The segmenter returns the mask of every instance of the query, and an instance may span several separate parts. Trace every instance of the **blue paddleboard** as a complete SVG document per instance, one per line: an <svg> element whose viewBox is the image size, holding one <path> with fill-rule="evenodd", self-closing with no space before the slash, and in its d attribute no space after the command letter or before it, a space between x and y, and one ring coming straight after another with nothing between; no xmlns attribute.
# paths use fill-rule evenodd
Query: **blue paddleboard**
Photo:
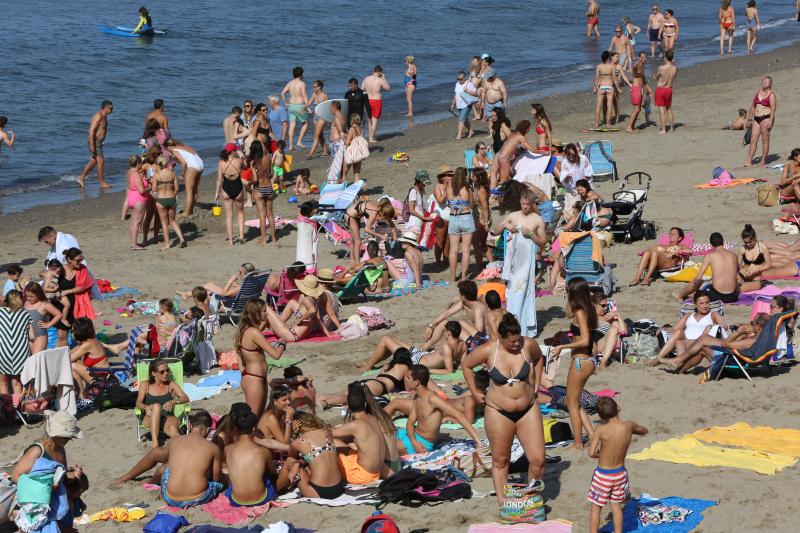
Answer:
<svg viewBox="0 0 800 533"><path fill-rule="evenodd" d="M150 35L143 35L139 33L134 33L134 28L130 27L118 26L114 27L104 26L100 26L100 30L105 33L112 35L124 37L147 37ZM155 30L153 35L164 35L167 33L165 31Z"/></svg>

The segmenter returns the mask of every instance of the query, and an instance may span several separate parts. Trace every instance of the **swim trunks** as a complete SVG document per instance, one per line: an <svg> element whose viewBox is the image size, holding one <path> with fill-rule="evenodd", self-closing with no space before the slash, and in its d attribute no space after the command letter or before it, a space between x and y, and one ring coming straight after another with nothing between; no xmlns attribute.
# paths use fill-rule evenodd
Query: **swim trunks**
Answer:
<svg viewBox="0 0 800 533"><path fill-rule="evenodd" d="M308 112L305 105L301 103L293 103L287 105L288 114L290 123L297 122L306 123L308 119Z"/></svg>
<svg viewBox="0 0 800 533"><path fill-rule="evenodd" d="M666 87L658 87L655 92L654 99L656 106L661 107L665 107L670 108L672 104L672 88Z"/></svg>
<svg viewBox="0 0 800 533"><path fill-rule="evenodd" d="M642 95L643 91L641 86L632 85L630 88L630 102L632 106L638 106L642 104L643 99Z"/></svg>
<svg viewBox="0 0 800 533"><path fill-rule="evenodd" d="M587 24L595 26L598 25L599 19L597 16L589 16L587 19Z"/></svg>
<svg viewBox="0 0 800 533"><path fill-rule="evenodd" d="M590 488L587 495L587 499L592 503L601 507L609 502L614 503L623 503L629 495L629 490L628 475L625 467L613 469L604 469L597 467L593 474Z"/></svg>
<svg viewBox="0 0 800 533"><path fill-rule="evenodd" d="M649 32L649 38L650 42L657 42L660 40L659 37L659 30L657 29L650 29Z"/></svg>
<svg viewBox="0 0 800 533"><path fill-rule="evenodd" d="M382 100L370 99L368 101L370 109L370 114L371 118L377 119L381 118L382 112Z"/></svg>
<svg viewBox="0 0 800 533"><path fill-rule="evenodd" d="M417 453L414 448L410 440L407 430L404 428L396 428L395 431L397 439L401 441L405 449L405 453L409 454L413 454ZM419 434L415 434L415 437L418 442L423 445L427 451L433 451L435 444L423 438Z"/></svg>
<svg viewBox="0 0 800 533"><path fill-rule="evenodd" d="M488 334L479 331L472 335L467 338L465 342L468 352L472 352L477 348L490 340L490 338Z"/></svg>
<svg viewBox="0 0 800 533"><path fill-rule="evenodd" d="M420 362L424 356L430 352L421 350L411 345L410 351L411 357L413 364L421 364Z"/></svg>
<svg viewBox="0 0 800 533"><path fill-rule="evenodd" d="M738 301L739 291L738 289L731 293L722 293L716 290L710 282L703 287L702 286L701 291L708 295L710 301L721 301L724 303L733 303Z"/></svg>
<svg viewBox="0 0 800 533"><path fill-rule="evenodd" d="M95 151L91 153L93 157L103 158L103 142L101 141L96 141L95 144Z"/></svg>
<svg viewBox="0 0 800 533"><path fill-rule="evenodd" d="M184 499L177 499L169 495L167 487L170 474L170 469L165 467L161 481L161 492L162 498L169 506L181 508L185 508L202 505L211 501L221 492L223 491L224 487L221 483L214 481L209 481L206 490L202 493L196 496Z"/></svg>
<svg viewBox="0 0 800 533"><path fill-rule="evenodd" d="M498 102L491 103L487 102L485 106L485 116L487 117L491 116L492 109L496 109L505 110L505 106L504 106L502 101L496 101Z"/></svg>
<svg viewBox="0 0 800 533"><path fill-rule="evenodd" d="M277 495L277 493L273 485L268 473L265 473L263 480L265 487L265 491L264 495L260 500L251 502L240 501L235 499L232 493L232 484L228 487L224 494L229 500L232 507L252 507L264 505L266 503L275 499Z"/></svg>
<svg viewBox="0 0 800 533"><path fill-rule="evenodd" d="M348 483L360 485L367 485L376 481L380 478L380 473L370 473L362 466L357 461L358 457L356 452L352 450L346 453L339 453L339 462L340 468L345 479Z"/></svg>

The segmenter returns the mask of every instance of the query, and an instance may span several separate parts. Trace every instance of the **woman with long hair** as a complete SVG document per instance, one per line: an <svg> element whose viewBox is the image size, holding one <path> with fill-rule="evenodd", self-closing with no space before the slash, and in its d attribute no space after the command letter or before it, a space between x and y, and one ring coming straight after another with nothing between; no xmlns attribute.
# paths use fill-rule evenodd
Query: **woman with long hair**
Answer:
<svg viewBox="0 0 800 533"><path fill-rule="evenodd" d="M236 155L236 150L229 150L230 144L220 154L219 159L215 198L215 202L219 201L221 192L225 210L227 237L230 247L237 242L233 236L233 210L235 205L239 230L238 242L244 243L244 188L241 177L244 161Z"/></svg>
<svg viewBox="0 0 800 533"><path fill-rule="evenodd" d="M769 153L770 134L775 124L777 108L777 98L772 89L773 80L770 76L766 76L761 80L761 85L755 95L748 114L748 126L752 128L751 140L747 160L744 166L751 166L760 140L762 147L762 154L759 165L765 167Z"/></svg>
<svg viewBox="0 0 800 533"><path fill-rule="evenodd" d="M447 202L450 212L448 229L449 251L449 264L452 283L464 279L468 276L470 248L472 243L472 236L475 232L475 222L473 214L475 203L472 191L467 182L467 173L465 168L459 167L455 170L453 178L446 190ZM457 277L458 257L461 251L461 273L460 278Z"/></svg>
<svg viewBox="0 0 800 533"><path fill-rule="evenodd" d="M258 427L266 438L271 438L285 444L290 442L292 430L292 423L295 411L291 404L292 396L292 388L286 385L277 385L272 388L266 408L258 423Z"/></svg>
<svg viewBox="0 0 800 533"><path fill-rule="evenodd" d="M72 367L72 372L79 398L84 397L84 386L89 384L94 379L88 369L93 368L109 368L109 364L103 344L96 337L96 333L92 321L86 318L79 318L72 324L72 337L78 345L70 350L70 356Z"/></svg>
<svg viewBox="0 0 800 533"><path fill-rule="evenodd" d="M384 197L377 202L369 200L356 200L345 212L345 221L352 236L350 254L350 258L353 265L358 265L360 261L362 239L361 238L361 220L365 222L363 231L367 235L379 240L386 240L386 235L375 232L372 227L379 221L387 222L391 228L393 240L397 238L397 232L393 221L395 217L395 211L389 199Z"/></svg>
<svg viewBox="0 0 800 533"><path fill-rule="evenodd" d="M595 345L602 335L597 330L598 319L587 281L582 278L573 278L567 284L567 301L566 312L571 321L570 326L570 332L572 336L572 343L555 346L553 357L557 358L564 349L571 349L572 361L569 368L567 380L567 403L574 442L573 447L578 450L583 450L583 429L585 429L589 438L593 436L593 429L590 423L584 426L580 414L580 398L586 383L600 362L599 358L595 353Z"/></svg>
<svg viewBox="0 0 800 533"><path fill-rule="evenodd" d="M736 280L740 283L739 292L747 292L761 289L763 285L762 281L764 273L770 270L772 266L772 261L770 252L768 246L763 242L758 240L756 233L751 224L746 224L741 234L742 242L742 247L737 254L738 257L739 269Z"/></svg>
<svg viewBox="0 0 800 533"><path fill-rule="evenodd" d="M535 129L537 141L536 143L537 151L544 152L550 152L550 148L552 136L552 125L541 103L533 103L531 106L531 114L535 124Z"/></svg>
<svg viewBox="0 0 800 533"><path fill-rule="evenodd" d="M68 298L71 304L67 318L68 322L72 324L76 318L86 317L94 321L96 314L90 296L91 289L94 285L94 280L83 262L84 258L81 250L77 248L69 248L63 252L64 258L64 270L59 279L60 296Z"/></svg>
<svg viewBox="0 0 800 533"><path fill-rule="evenodd" d="M264 412L267 388L268 366L266 360L267 355L274 359L280 359L286 348L286 343L281 341L273 344L266 341L262 332L267 322L267 304L262 300L254 297L246 302L236 330L234 346L241 361L241 387L244 393L245 401L259 418Z"/></svg>
<svg viewBox="0 0 800 533"><path fill-rule="evenodd" d="M138 242L138 234L141 229L143 238L142 244L146 243L149 230L149 222L147 218L147 211L152 200L150 182L145 176L143 165L144 161L140 156L135 155L128 158L129 168L125 176L126 182L126 198L121 217L123 221L128 209L133 209L130 226L130 250L145 250Z"/></svg>
<svg viewBox="0 0 800 533"><path fill-rule="evenodd" d="M35 282L30 282L25 286L24 295L24 308L30 316L33 336L30 349L31 353L34 354L46 350L48 343L48 328L54 327L61 322L62 314L60 310L47 299L41 285Z"/></svg>
<svg viewBox="0 0 800 533"><path fill-rule="evenodd" d="M151 447L156 449L159 445L159 433L163 432L169 437L175 437L179 435L179 419L173 414L176 405L189 403L189 398L177 382L171 377L168 362L162 359L155 359L150 362L148 370L148 379L140 383L136 403L136 407L144 412L143 425L151 430Z"/></svg>
<svg viewBox="0 0 800 533"><path fill-rule="evenodd" d="M204 164L202 160L195 150L189 146L173 138L169 138L165 143L165 147L181 167L181 175L185 185L185 204L182 212L183 216L191 216L197 202L198 188L200 179L204 169Z"/></svg>
<svg viewBox="0 0 800 533"><path fill-rule="evenodd" d="M415 59L413 55L409 55L405 57L406 72L405 70L403 82L405 90L405 94L407 106L407 112L408 126L413 127L413 96L416 90L417 84L417 67L415 63Z"/></svg>
<svg viewBox="0 0 800 533"><path fill-rule="evenodd" d="M255 201L258 211L261 239L261 244L265 246L270 242L276 242L277 238L273 208L274 195L272 161L270 155L260 143L254 143L251 147L247 159L247 165L251 170L255 182L253 188ZM267 241L267 225L270 232L270 241Z"/></svg>
<svg viewBox="0 0 800 533"><path fill-rule="evenodd" d="M530 488L541 484L544 474L545 446L542 416L536 404L536 398L542 375L544 358L536 340L521 336L521 326L514 315L506 313L498 324L499 338L494 342L485 343L466 356L462 361L465 380L475 401L486 406L484 414L486 432L491 450L493 483L499 502L503 504L503 487L507 482L511 448L515 437L519 439L528 462L528 478ZM474 368L480 366L489 369L490 384L486 393L476 385Z"/></svg>
<svg viewBox="0 0 800 533"><path fill-rule="evenodd" d="M476 229L472 241L476 264L479 270L483 270L483 262L484 258L489 262L494 261L491 251L487 245L487 239L492 222L489 201L491 195L490 190L490 182L488 174L484 168L477 168L473 170L473 180L475 203L477 210L475 218L475 225Z"/></svg>
<svg viewBox="0 0 800 533"><path fill-rule="evenodd" d="M349 120L350 127L344 140L344 150L347 150L357 137L363 138L362 120L360 115L354 113L350 115ZM350 163L344 162L340 180L346 182L347 175L352 167L354 174L354 180L357 181L360 179L361 171L361 161Z"/></svg>
<svg viewBox="0 0 800 533"><path fill-rule="evenodd" d="M289 455L291 459L302 461L306 466L300 470L300 480L297 485L302 495L306 497L329 499L336 499L344 493L345 485L339 465L339 459L330 426L325 422L311 413L300 411L295 414L293 425L293 432ZM290 466L288 461L285 466Z"/></svg>
<svg viewBox="0 0 800 533"><path fill-rule="evenodd" d="M512 162L516 159L518 148L532 152L536 152L536 149L529 142L526 137L531 128L531 123L527 120L523 120L518 122L515 129L507 138L500 149L496 154L492 166L491 185L492 191L499 185L511 179Z"/></svg>
<svg viewBox="0 0 800 533"><path fill-rule="evenodd" d="M169 228L172 227L178 237L181 249L187 246L179 225L176 220L177 202L177 194L179 189L178 180L172 168L169 164L168 158L162 155L156 161L157 167L154 171L153 180L153 189L156 193L156 207L161 223L163 234L164 244L160 249L165 250L171 248L171 240L169 234Z"/></svg>

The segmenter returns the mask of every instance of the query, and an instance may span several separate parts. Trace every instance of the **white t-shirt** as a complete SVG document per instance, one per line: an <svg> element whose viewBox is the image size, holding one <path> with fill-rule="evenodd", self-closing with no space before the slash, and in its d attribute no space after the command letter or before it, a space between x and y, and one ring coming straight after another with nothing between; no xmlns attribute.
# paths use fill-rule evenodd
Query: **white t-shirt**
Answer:
<svg viewBox="0 0 800 533"><path fill-rule="evenodd" d="M560 181L566 192L570 194L575 194L575 185L580 179L585 179L591 183L593 175L593 170L589 161L584 155L579 154L579 161L574 164L570 163L566 157L560 158L561 167L560 172ZM572 178L568 182L566 179L568 176Z"/></svg>
<svg viewBox="0 0 800 533"><path fill-rule="evenodd" d="M9 292L13 290L17 290L16 284L10 279L7 279L5 283L3 289L3 297L5 297L8 293Z"/></svg>
<svg viewBox="0 0 800 533"><path fill-rule="evenodd" d="M456 82L455 86L456 104L456 108L460 110L465 108L479 100L478 98L466 92L466 90L476 92L476 89L470 80L463 83Z"/></svg>
<svg viewBox="0 0 800 533"><path fill-rule="evenodd" d="M409 192L407 202L415 202L415 211L409 211L409 219L406 225L406 230L419 233L423 224L422 219L415 215L415 213L420 216L424 216L424 201L420 192L414 186Z"/></svg>

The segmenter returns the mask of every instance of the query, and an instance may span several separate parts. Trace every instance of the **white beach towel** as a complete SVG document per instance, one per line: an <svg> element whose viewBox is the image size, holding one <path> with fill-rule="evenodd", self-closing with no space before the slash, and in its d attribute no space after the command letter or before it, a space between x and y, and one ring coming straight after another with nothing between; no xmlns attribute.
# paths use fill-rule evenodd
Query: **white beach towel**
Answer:
<svg viewBox="0 0 800 533"><path fill-rule="evenodd" d="M59 347L34 354L26 361L20 377L24 386L32 381L36 393L40 395L46 391L52 386L57 386L56 410L64 410L73 415L77 414L77 407L69 348L65 347Z"/></svg>
<svg viewBox="0 0 800 533"><path fill-rule="evenodd" d="M506 296L506 310L516 316L521 326L523 336L534 338L537 334L537 326L535 304L535 258L536 248L534 242L518 233L513 233L506 246L503 269L501 277L507 281Z"/></svg>

